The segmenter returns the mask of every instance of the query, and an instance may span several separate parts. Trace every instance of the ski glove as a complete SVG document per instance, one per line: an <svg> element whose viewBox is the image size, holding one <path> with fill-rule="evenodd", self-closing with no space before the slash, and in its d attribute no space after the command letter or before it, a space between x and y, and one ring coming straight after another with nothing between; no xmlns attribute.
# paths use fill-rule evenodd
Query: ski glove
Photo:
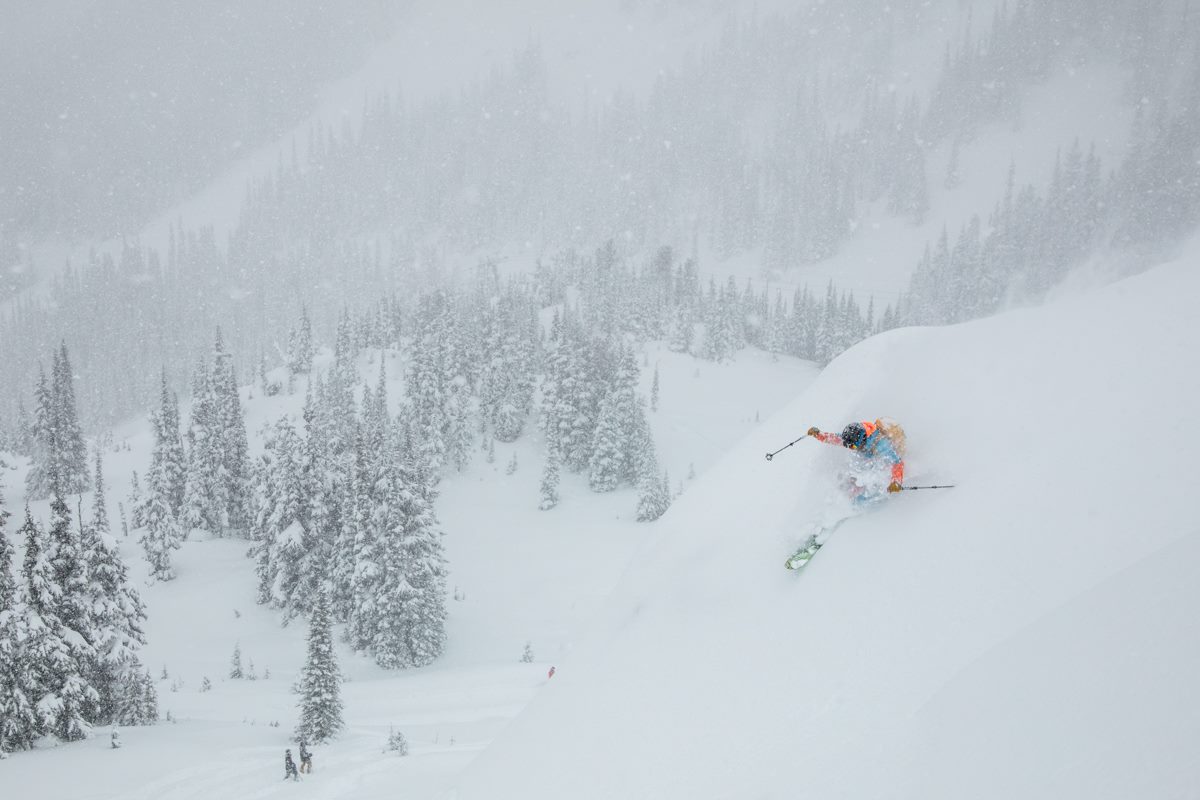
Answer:
<svg viewBox="0 0 1200 800"><path fill-rule="evenodd" d="M896 481L892 481L887 488L887 493L896 493L904 490L900 483Z"/></svg>
<svg viewBox="0 0 1200 800"><path fill-rule="evenodd" d="M814 426L809 428L807 432L807 436L816 436L821 432L818 428Z"/></svg>

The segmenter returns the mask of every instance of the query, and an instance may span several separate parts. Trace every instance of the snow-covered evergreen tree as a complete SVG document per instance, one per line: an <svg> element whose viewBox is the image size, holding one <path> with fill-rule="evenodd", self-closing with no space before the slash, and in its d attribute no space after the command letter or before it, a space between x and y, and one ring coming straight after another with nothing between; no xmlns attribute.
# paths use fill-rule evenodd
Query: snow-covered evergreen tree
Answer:
<svg viewBox="0 0 1200 800"><path fill-rule="evenodd" d="M178 520L182 512L187 474L187 462L180 430L179 399L169 388L164 370L161 380L159 412L152 419L155 436L155 445L152 457L152 472L156 464L161 470L160 479L165 487L172 515Z"/></svg>
<svg viewBox="0 0 1200 800"><path fill-rule="evenodd" d="M231 679L242 679L246 676L242 661L242 655L239 641L235 646L231 659L229 675Z"/></svg>
<svg viewBox="0 0 1200 800"><path fill-rule="evenodd" d="M332 614L328 587L322 586L318 591L311 615L307 657L299 682L300 704L300 719L296 733L297 737L319 744L335 736L343 726L340 692L341 675L337 664L332 633Z"/></svg>
<svg viewBox="0 0 1200 800"><path fill-rule="evenodd" d="M33 443L31 456L32 464L26 479L26 495L31 500L48 498L56 491L66 495L76 494L87 490L89 482L86 447L78 419L73 382L74 377L65 343L55 352L49 383L42 372L37 388L35 416L32 428Z"/></svg>
<svg viewBox="0 0 1200 800"><path fill-rule="evenodd" d="M129 584L127 569L118 552L117 545L109 529L104 497L104 485L101 457L97 450L92 521L81 531L90 600L91 628L95 657L86 675L99 694L100 701L94 722L101 723L116 719L125 687L139 676L131 668L137 661L138 649L146 643L143 628L146 617L144 605L135 589Z"/></svg>
<svg viewBox="0 0 1200 800"><path fill-rule="evenodd" d="M251 514L251 489L248 440L236 375L230 354L225 350L221 333L218 327L214 349L212 370L213 410L220 464L221 496L225 505L222 515L227 532L245 536L249 533Z"/></svg>
<svg viewBox="0 0 1200 800"><path fill-rule="evenodd" d="M501 298L489 320L490 330L487 353L480 392L480 411L498 440L504 442L513 442L520 436L528 415L532 411L535 361L537 356L537 327L536 312L528 298L513 290Z"/></svg>
<svg viewBox="0 0 1200 800"><path fill-rule="evenodd" d="M599 417L592 442L592 453L589 463L589 484L595 492L613 491L622 482L633 483L637 479L635 458L641 429L645 425L643 404L637 393L638 367L631 348L622 344L608 384L608 390L601 404Z"/></svg>
<svg viewBox="0 0 1200 800"><path fill-rule="evenodd" d="M52 421L53 405L50 387L43 368L39 367L39 377L35 393L34 417L31 426L30 468L26 475L26 498L32 500L48 497L51 491L52 453L55 446L55 434Z"/></svg>
<svg viewBox="0 0 1200 800"><path fill-rule="evenodd" d="M156 580L165 581L173 579L175 574L171 561L173 551L181 547L185 532L172 508L172 498L177 486L171 484L172 468L168 432L162 424L162 416L156 417L156 445L147 482L146 495L140 506L139 519L143 529L139 541L143 548L150 570L151 577ZM196 502L193 508L198 509L203 508L203 502Z"/></svg>
<svg viewBox="0 0 1200 800"><path fill-rule="evenodd" d="M221 535L227 527L225 492L227 488L222 452L221 417L219 402L214 386L215 380L206 363L201 361L194 375L191 417L188 433L188 455L183 508L180 520L185 538L193 529L203 529L215 535Z"/></svg>
<svg viewBox="0 0 1200 800"><path fill-rule="evenodd" d="M256 547L260 601L285 611L285 621L298 612L309 608L310 574L319 565L322 552L314 550L316 542L312 506L318 487L306 481L305 444L287 417L279 419L272 430L269 445L271 458L265 495L268 503L260 507L259 541Z"/></svg>
<svg viewBox="0 0 1200 800"><path fill-rule="evenodd" d="M17 586L14 561L15 551L8 538L5 528L9 515L0 494L0 753L29 749L43 730L43 722L37 708L36 666L30 662L28 627L30 623L29 614Z"/></svg>
<svg viewBox="0 0 1200 800"><path fill-rule="evenodd" d="M445 635L445 559L430 500L430 491L407 462L401 449L404 440L400 426L395 426L388 433L384 447L369 461L366 451L360 453L357 479L356 541L353 614L349 634L353 646L370 651L379 665L389 668L429 665L443 650Z"/></svg>
<svg viewBox="0 0 1200 800"><path fill-rule="evenodd" d="M307 306L302 306L300 323L298 329L294 331L289 339L288 358L288 368L291 374L308 374L311 370L314 353L314 345L313 334Z"/></svg>
<svg viewBox="0 0 1200 800"><path fill-rule="evenodd" d="M44 622L48 638L46 650L44 693L39 702L39 709L46 717L50 731L63 741L75 741L89 736L100 696L86 676L89 667L96 659L87 573L80 533L73 523L68 507L60 495L55 495L51 503L52 523L47 537L45 550L36 556L33 581L38 599L31 605Z"/></svg>
<svg viewBox="0 0 1200 800"><path fill-rule="evenodd" d="M551 441L547 443L545 461L540 490L542 496L538 507L542 510L550 510L558 505L560 498L558 488L560 477L560 458L557 445Z"/></svg>
<svg viewBox="0 0 1200 800"><path fill-rule="evenodd" d="M136 660L128 666L129 679L122 684L120 703L115 722L123 726L149 725L157 723L159 716L157 692L152 675Z"/></svg>
<svg viewBox="0 0 1200 800"><path fill-rule="evenodd" d="M15 609L17 590L15 575L12 570L15 550L8 538L6 527L11 515L7 509L4 497L2 483L0 483L0 613L6 610L11 611Z"/></svg>

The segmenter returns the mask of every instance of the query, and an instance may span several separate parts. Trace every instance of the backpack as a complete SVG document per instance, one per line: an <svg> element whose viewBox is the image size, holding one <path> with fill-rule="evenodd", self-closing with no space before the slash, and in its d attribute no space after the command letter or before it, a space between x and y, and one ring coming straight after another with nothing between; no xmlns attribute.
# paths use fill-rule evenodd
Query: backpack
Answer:
<svg viewBox="0 0 1200 800"><path fill-rule="evenodd" d="M897 454L903 459L906 455L906 435L899 423L892 419L884 417L876 420L875 425L891 443Z"/></svg>

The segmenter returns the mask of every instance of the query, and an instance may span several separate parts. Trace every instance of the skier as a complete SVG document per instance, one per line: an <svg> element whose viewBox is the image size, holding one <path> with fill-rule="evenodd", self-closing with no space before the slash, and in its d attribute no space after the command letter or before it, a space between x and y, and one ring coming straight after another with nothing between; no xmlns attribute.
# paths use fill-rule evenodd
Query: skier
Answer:
<svg viewBox="0 0 1200 800"><path fill-rule="evenodd" d="M307 748L306 741L301 741L299 750L300 758L300 772L311 773L312 767L312 753Z"/></svg>
<svg viewBox="0 0 1200 800"><path fill-rule="evenodd" d="M299 776L296 765L292 757L290 749L285 749L285 781L290 777L295 781L299 781Z"/></svg>
<svg viewBox="0 0 1200 800"><path fill-rule="evenodd" d="M891 464L890 481L886 492L893 493L903 491L904 463L901 453L904 445L893 441L893 436L903 437L902 431L891 435L880 420L875 422L856 422L846 425L841 434L824 433L814 426L807 431L808 435L824 443L843 446L854 451L870 462L882 458ZM867 490L853 482L850 487L852 496L856 503L864 502L875 498L865 494ZM900 431L899 426L894 426L893 431Z"/></svg>

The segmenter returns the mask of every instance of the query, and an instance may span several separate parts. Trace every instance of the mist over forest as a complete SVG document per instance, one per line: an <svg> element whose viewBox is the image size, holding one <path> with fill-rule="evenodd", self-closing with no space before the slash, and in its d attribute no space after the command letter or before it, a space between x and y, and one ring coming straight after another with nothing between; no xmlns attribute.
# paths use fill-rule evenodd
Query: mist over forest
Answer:
<svg viewBox="0 0 1200 800"><path fill-rule="evenodd" d="M305 698L299 731L317 741L334 740L342 726L336 651L367 681L416 676L453 695L460 668L489 663L493 617L470 607L466 587L486 597L496 545L478 531L529 529L540 554L561 546L560 529L582 526L590 537L565 559L607 558L610 583L580 584L579 598L604 597L633 558L633 546L698 480L692 448L707 448L701 474L818 375L857 413L858 385L844 377L901 340L932 354L909 364L914 376L941 358L933 329L991 317L1038 355L1078 348L1083 312L1069 302L1126 279L1183 269L1200 223L1200 14L1188 0L738 0L528 0L512 3L407 0L194 2L51 0L0 11L0 455L11 512L0 512L0 754L89 739L99 726L146 726L160 719L148 628L171 596L202 606L196 578L227 571L252 598L255 631ZM305 620L311 634L304 669L281 630ZM565 621L537 619L562 656L572 648ZM536 584L537 557L512 558L513 583ZM243 643L214 637L241 682ZM1017 309L1063 323L1022 327L1004 315ZM194 547L215 542L238 545L235 562ZM516 497L538 521L505 517ZM707 513L693 502L680 513L700 525ZM962 341L992 342L974 326ZM945 395L980 399L956 384ZM137 551L132 573L119 551Z"/></svg>

